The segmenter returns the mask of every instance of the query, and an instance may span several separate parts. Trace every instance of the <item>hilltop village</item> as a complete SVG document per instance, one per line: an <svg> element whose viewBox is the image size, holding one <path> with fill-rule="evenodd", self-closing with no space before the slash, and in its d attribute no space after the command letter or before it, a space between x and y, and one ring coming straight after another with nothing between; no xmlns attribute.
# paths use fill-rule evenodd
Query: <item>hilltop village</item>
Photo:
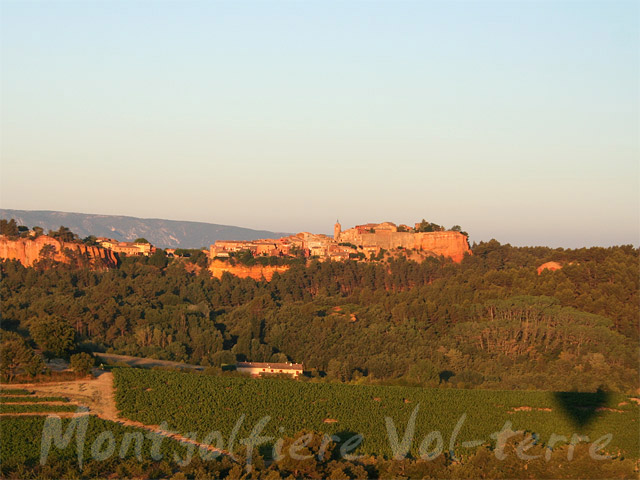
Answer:
<svg viewBox="0 0 640 480"><path fill-rule="evenodd" d="M288 270L292 261L304 261L308 259L342 261L351 259L364 261L383 260L386 254L403 255L419 262L428 256L444 256L460 263L465 255L471 253L466 234L457 225L448 230L436 224L423 221L411 227L390 222L361 224L343 231L340 222L335 223L333 236L304 232L276 239L240 240L218 240L208 249L158 249L142 237L132 242L125 242L103 237L88 237L82 241L65 226L46 235L41 228L36 227L32 230L19 226L12 220L8 222L3 220L0 224L0 259L16 259L27 267L44 258L65 263L73 262L91 265L95 268L113 268L119 264L121 256L151 256L157 253L164 257L198 256L199 268L207 268L212 275L219 278L226 272L243 278L247 277L270 280L274 274Z"/></svg>
<svg viewBox="0 0 640 480"><path fill-rule="evenodd" d="M209 260L225 259L242 252L250 252L253 257L293 257L300 256L322 260L370 259L376 257L384 250L402 249L419 251L449 257L457 262L461 261L465 253L470 252L466 234L457 227L447 230L437 225L423 221L412 227L405 225L397 225L391 222L362 224L343 231L340 223L336 221L333 238L327 235L304 232L277 239L264 239L244 241L220 240L211 245L209 252Z"/></svg>
<svg viewBox="0 0 640 480"><path fill-rule="evenodd" d="M117 253L122 253L128 255L149 256L155 252L156 248L147 241L143 239L140 239L134 242L119 241L117 240L104 237L98 237L95 242L102 247Z"/></svg>

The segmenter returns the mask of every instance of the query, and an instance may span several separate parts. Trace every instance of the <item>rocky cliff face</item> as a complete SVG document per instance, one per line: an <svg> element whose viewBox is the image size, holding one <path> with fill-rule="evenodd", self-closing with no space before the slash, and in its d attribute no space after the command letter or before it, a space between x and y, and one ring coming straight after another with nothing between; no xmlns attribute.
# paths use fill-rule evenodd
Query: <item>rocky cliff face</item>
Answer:
<svg viewBox="0 0 640 480"><path fill-rule="evenodd" d="M266 266L256 265L252 266L238 265L239 264L233 265L225 261L213 260L209 266L209 269L214 277L221 278L224 272L243 278L249 277L259 281L264 277L265 280L270 281L276 271L280 273L287 271L290 268L286 265L282 266Z"/></svg>
<svg viewBox="0 0 640 480"><path fill-rule="evenodd" d="M48 236L41 236L35 239L18 238L14 240L4 236L0 236L0 259L16 259L25 266L32 266L36 261L40 260L43 247L49 245L50 259L65 263L70 263L74 257L86 262L94 268L111 268L117 266L118 258L115 253L102 247L88 246L83 244L62 242Z"/></svg>
<svg viewBox="0 0 640 480"><path fill-rule="evenodd" d="M407 249L416 249L451 258L456 262L460 262L466 253L471 253L466 236L458 232L453 231L431 232L414 233L406 232L399 232L381 231L373 233L358 233L354 228L341 234L340 241L352 243L356 245L373 246L390 250L400 247Z"/></svg>
<svg viewBox="0 0 640 480"><path fill-rule="evenodd" d="M445 231L443 232L431 232L414 234L415 238L415 244L414 248L431 252L437 255L442 255L446 257L450 257L455 262L461 262L465 253L471 253L469 246L467 237L459 232L451 231Z"/></svg>

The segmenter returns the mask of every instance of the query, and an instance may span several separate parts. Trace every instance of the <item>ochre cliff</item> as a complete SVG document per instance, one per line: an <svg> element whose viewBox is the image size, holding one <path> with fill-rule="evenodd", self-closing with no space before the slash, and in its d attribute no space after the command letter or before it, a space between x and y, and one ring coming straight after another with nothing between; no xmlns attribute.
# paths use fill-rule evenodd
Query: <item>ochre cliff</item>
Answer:
<svg viewBox="0 0 640 480"><path fill-rule="evenodd" d="M543 264L538 267L537 270L538 275L540 275L544 270L555 271L561 269L562 269L562 265L557 262L551 261Z"/></svg>
<svg viewBox="0 0 640 480"><path fill-rule="evenodd" d="M451 258L456 262L462 261L465 253L471 253L466 236L461 233L454 231L428 232L415 233L411 232L379 231L372 233L359 233L354 228L340 234L340 241L352 243L356 245L369 246L391 250L400 247L425 251Z"/></svg>
<svg viewBox="0 0 640 480"><path fill-rule="evenodd" d="M221 278L224 272L227 272L238 277L243 278L249 277L259 281L264 277L265 280L270 281L274 273L278 272L281 273L289 269L289 267L285 265L281 266L265 266L257 265L249 266L236 264L235 266L225 261L214 260L209 264L209 269L214 277Z"/></svg>
<svg viewBox="0 0 640 480"><path fill-rule="evenodd" d="M449 258L458 263L462 261L465 253L471 254L467 237L459 232L451 231L445 231L443 232L431 232L414 234L415 238L415 243L414 247L418 250L422 250L431 252L437 255L442 255Z"/></svg>
<svg viewBox="0 0 640 480"><path fill-rule="evenodd" d="M62 242L49 236L41 236L34 239L26 238L11 239L5 236L0 235L0 259L16 259L25 266L31 266L37 261L41 259L41 249L47 245L52 245L51 254L51 258L56 261L67 263L71 262L71 257L76 257L80 259L86 259L91 267L96 268L109 268L117 266L118 262L118 257L114 252L100 247L87 245L79 243Z"/></svg>

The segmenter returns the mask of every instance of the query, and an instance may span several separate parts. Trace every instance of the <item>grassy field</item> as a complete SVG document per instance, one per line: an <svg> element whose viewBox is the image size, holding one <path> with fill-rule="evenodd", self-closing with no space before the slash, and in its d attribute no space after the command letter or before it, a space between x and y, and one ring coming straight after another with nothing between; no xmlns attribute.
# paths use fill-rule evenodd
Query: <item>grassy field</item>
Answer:
<svg viewBox="0 0 640 480"><path fill-rule="evenodd" d="M476 447L463 448L463 442L494 444L491 434L501 430L508 421L512 429L534 432L539 443L547 444L552 434L563 435L570 440L574 434L590 436L591 442L607 434L613 434L606 451L639 458L638 405L624 395L601 393L582 394L539 391L506 391L431 389L393 386L363 386L329 383L315 383L278 379L258 379L210 376L197 374L124 368L114 370L117 404L122 416L148 424L168 423L169 427L181 433L196 432L200 440L213 431L219 431L227 443L237 422L241 422L236 439L246 438L262 417L270 417L261 434L276 438L293 435L303 429L339 435L343 440L359 433L365 437L357 452L390 457L392 452L387 429L388 418L395 425L399 439L403 437L410 418L415 411L415 433L410 452L416 456L421 441L433 430L441 433L446 451L456 426L460 423L454 443L456 452L464 455Z"/></svg>

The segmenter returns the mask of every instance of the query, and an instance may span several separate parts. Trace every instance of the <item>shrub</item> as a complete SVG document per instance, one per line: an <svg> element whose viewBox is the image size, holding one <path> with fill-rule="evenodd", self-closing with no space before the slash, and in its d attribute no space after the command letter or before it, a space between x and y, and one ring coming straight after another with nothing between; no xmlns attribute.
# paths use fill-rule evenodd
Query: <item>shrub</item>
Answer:
<svg viewBox="0 0 640 480"><path fill-rule="evenodd" d="M73 371L82 375L88 375L95 364L95 358L91 355L82 351L81 353L75 354L70 357L70 365Z"/></svg>

